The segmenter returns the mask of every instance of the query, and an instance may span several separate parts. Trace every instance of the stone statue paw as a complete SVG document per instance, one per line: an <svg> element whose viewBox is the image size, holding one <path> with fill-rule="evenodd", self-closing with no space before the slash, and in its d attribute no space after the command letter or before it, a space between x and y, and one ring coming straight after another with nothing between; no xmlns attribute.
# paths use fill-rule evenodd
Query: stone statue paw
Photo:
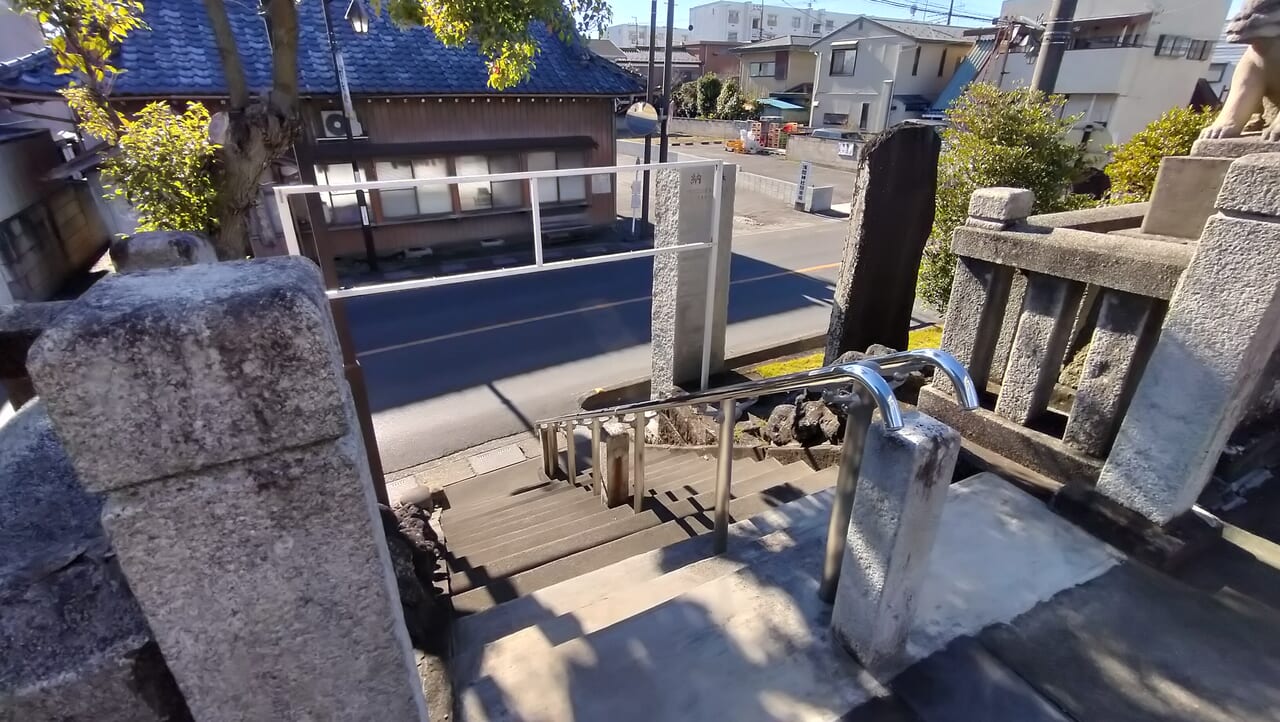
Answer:
<svg viewBox="0 0 1280 722"><path fill-rule="evenodd" d="M1200 132L1200 139L1216 139L1237 137L1241 135L1242 128L1226 119L1220 119ZM1270 127L1267 132L1273 132ZM1279 128L1276 132L1280 132Z"/></svg>
<svg viewBox="0 0 1280 722"><path fill-rule="evenodd" d="M1265 128L1262 132L1261 136L1262 140L1272 142L1280 142L1280 117L1279 117Z"/></svg>

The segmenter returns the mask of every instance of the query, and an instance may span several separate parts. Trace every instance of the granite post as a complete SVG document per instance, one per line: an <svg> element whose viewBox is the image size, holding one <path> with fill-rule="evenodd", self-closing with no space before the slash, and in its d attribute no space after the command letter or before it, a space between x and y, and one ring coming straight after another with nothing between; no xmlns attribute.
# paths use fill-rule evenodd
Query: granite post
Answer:
<svg viewBox="0 0 1280 722"><path fill-rule="evenodd" d="M130 273L104 279L57 318L31 349L28 368L84 487L105 496L102 520L125 577L196 720L301 719L426 719L425 706L350 394L320 274L311 262L298 257Z"/></svg>
<svg viewBox="0 0 1280 722"><path fill-rule="evenodd" d="M668 395L680 386L698 382L701 377L710 251L700 250L655 255L653 262L651 393L655 399ZM713 238L714 206L714 167L708 166L660 170L655 172L655 248L711 242ZM732 225L737 166L723 166L717 246L714 250L717 266L712 318L710 373L723 370L727 319L730 263L732 256Z"/></svg>
<svg viewBox="0 0 1280 722"><path fill-rule="evenodd" d="M858 166L850 218L831 314L825 356L827 364L849 351L863 351L875 343L898 349L906 348L914 305L918 267L934 221L937 169L941 141L934 127L907 124L894 128L869 145Z"/></svg>
<svg viewBox="0 0 1280 722"><path fill-rule="evenodd" d="M1096 487L1102 493L1158 523L1166 522L1189 510L1209 480L1227 438L1251 401L1252 393L1280 339L1280 243L1280 152L1246 156L1232 163L1217 200L1218 213L1208 219L1195 253L1172 296L1160 335Z"/></svg>
<svg viewBox="0 0 1280 722"><path fill-rule="evenodd" d="M839 641L870 671L892 673L901 659L937 531L961 444L960 435L952 428L918 411L904 414L904 427L897 432L887 432L879 418L872 424L865 447L832 616L833 631Z"/></svg>
<svg viewBox="0 0 1280 722"><path fill-rule="evenodd" d="M1013 340L995 409L996 413L1019 424L1026 424L1045 411L1061 370L1064 356L1084 290L1084 284L1066 279L1035 273L1029 273L1022 312Z"/></svg>

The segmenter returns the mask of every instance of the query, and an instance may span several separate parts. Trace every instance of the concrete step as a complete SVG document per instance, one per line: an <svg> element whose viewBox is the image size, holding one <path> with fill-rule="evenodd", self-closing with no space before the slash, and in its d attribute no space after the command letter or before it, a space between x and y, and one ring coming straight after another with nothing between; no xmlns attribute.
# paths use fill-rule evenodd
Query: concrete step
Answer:
<svg viewBox="0 0 1280 722"><path fill-rule="evenodd" d="M560 564L570 558L654 527L671 527L673 531L654 536L655 546L648 546L647 537L631 550L629 556L679 539L708 533L713 527L714 492L707 492L687 499L673 500L651 497L646 500L643 513L568 537L472 568L458 569L450 579L456 609L463 612L477 611L525 593L619 560L606 553L598 565L592 559L579 557L571 563ZM730 501L730 521L738 521L769 510L808 494L823 490L830 485L829 477L819 474L810 475ZM515 578L541 567L554 567L544 576L535 575L516 582ZM492 587L497 592L492 595L484 594L482 587Z"/></svg>
<svg viewBox="0 0 1280 722"><path fill-rule="evenodd" d="M516 631L485 645L458 645L453 668L456 679L479 679L512 664L516 657L544 656L555 646L597 631L653 608L703 584L739 571L782 549L825 543L826 525L812 522L761 536L737 540L724 555L712 556L672 570L641 584L596 585L596 599L570 611ZM501 608L488 611L486 615L496 613Z"/></svg>
<svg viewBox="0 0 1280 722"><path fill-rule="evenodd" d="M813 473L808 467L789 468L772 459L761 462L739 461L734 464L731 485L731 492L735 497L753 492L738 493L738 489L745 488L745 485L763 477L773 477L781 481L792 479L803 473ZM683 481L673 481L661 486L651 487L646 490L649 494L674 499L682 498L714 490L716 481L714 467L709 473Z"/></svg>
<svg viewBox="0 0 1280 722"><path fill-rule="evenodd" d="M450 547L451 555L470 566L484 565L526 550L535 548L593 529L634 516L634 511L628 505L609 509L596 502L593 512L585 513L581 512L558 518L552 523L490 540L476 539L474 544L458 551Z"/></svg>
<svg viewBox="0 0 1280 722"><path fill-rule="evenodd" d="M712 539L708 536L695 536L621 561L530 593L525 596L501 604L485 612L462 617L455 622L455 645L458 650L476 649L510 634L572 612L597 601L607 595L613 595L712 557ZM729 554L736 554L741 541L750 541L780 530L790 530L799 535L801 526L825 530L830 511L831 491L822 491L730 525Z"/></svg>
<svg viewBox="0 0 1280 722"><path fill-rule="evenodd" d="M664 484L691 476L714 474L716 461L691 457L678 464L669 465L663 468L654 468L646 463L645 476L646 487L652 488L656 485Z"/></svg>
<svg viewBox="0 0 1280 722"><path fill-rule="evenodd" d="M554 491L528 493L520 498L512 498L505 507L486 509L447 509L443 515L443 523L450 524L453 530L460 533L479 526L490 526L507 519L530 515L568 503L572 503L575 498L587 498L592 496L590 490L563 482L558 482Z"/></svg>
<svg viewBox="0 0 1280 722"><path fill-rule="evenodd" d="M478 540L483 541L527 530L550 523L556 523L566 517L589 514L603 508L603 504L593 493L583 490L577 490L572 494L558 497L555 504L529 504L530 508L525 509L518 507L495 514L491 517L455 522L446 511L441 522L451 549L459 549Z"/></svg>
<svg viewBox="0 0 1280 722"><path fill-rule="evenodd" d="M540 460L535 459L522 462L446 486L443 491L453 507L460 508L477 507L487 502L507 498L526 490L552 483L539 478Z"/></svg>
<svg viewBox="0 0 1280 722"><path fill-rule="evenodd" d="M517 494L491 498L470 506L458 506L449 498L446 513L450 514L456 522L472 518L486 517L514 508L530 504L553 495L581 491L581 488L564 481L553 481ZM536 483L536 476L529 476L526 481L531 485ZM448 486L444 494L448 498Z"/></svg>
<svg viewBox="0 0 1280 722"><path fill-rule="evenodd" d="M784 719L806 722L831 722L883 691L847 654L839 653L826 633L830 609L816 597L822 554L821 533L813 542L782 554L768 554L737 571L715 577L639 613L550 647L536 635L523 636L528 655L513 647L479 663L485 674L458 685L464 720L606 720L618 722L734 720L744 722Z"/></svg>

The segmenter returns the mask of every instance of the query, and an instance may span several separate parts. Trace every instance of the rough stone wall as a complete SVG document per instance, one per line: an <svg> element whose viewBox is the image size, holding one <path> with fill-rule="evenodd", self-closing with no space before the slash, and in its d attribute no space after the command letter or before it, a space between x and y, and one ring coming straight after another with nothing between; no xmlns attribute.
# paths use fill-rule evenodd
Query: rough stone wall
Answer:
<svg viewBox="0 0 1280 722"><path fill-rule="evenodd" d="M42 402L26 405L0 432L0 650L0 719L4 722L35 722L43 720L81 720L99 722L125 722L188 719L185 704L153 640L150 629L122 573L99 520L103 499L83 489L51 424Z"/></svg>

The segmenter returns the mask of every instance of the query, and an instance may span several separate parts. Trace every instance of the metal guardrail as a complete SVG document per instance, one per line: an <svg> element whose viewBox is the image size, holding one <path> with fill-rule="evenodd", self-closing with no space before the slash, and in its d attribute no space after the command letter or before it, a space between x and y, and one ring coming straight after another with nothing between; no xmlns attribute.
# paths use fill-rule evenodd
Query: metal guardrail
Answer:
<svg viewBox="0 0 1280 722"><path fill-rule="evenodd" d="M649 414L690 405L720 403L713 540L716 553L723 553L727 547L730 491L732 475L733 429L736 422L736 406L739 399L852 382L861 402L850 407L841 455L825 553L820 596L828 602L834 599L863 451L874 411L878 408L888 431L903 428L902 412L887 379L931 366L949 378L961 409L972 410L979 406L978 393L966 369L951 355L940 350L928 349L904 352L757 381L752 381L660 399L621 405L606 409L565 415L538 421L544 474L553 478L558 470L558 433L565 433L569 480L578 478L574 432L578 425L589 424L592 430L594 487L599 494L603 483L598 459L604 421L611 419L632 423L636 439L632 473L633 510L641 513L646 490L644 479L645 422Z"/></svg>

